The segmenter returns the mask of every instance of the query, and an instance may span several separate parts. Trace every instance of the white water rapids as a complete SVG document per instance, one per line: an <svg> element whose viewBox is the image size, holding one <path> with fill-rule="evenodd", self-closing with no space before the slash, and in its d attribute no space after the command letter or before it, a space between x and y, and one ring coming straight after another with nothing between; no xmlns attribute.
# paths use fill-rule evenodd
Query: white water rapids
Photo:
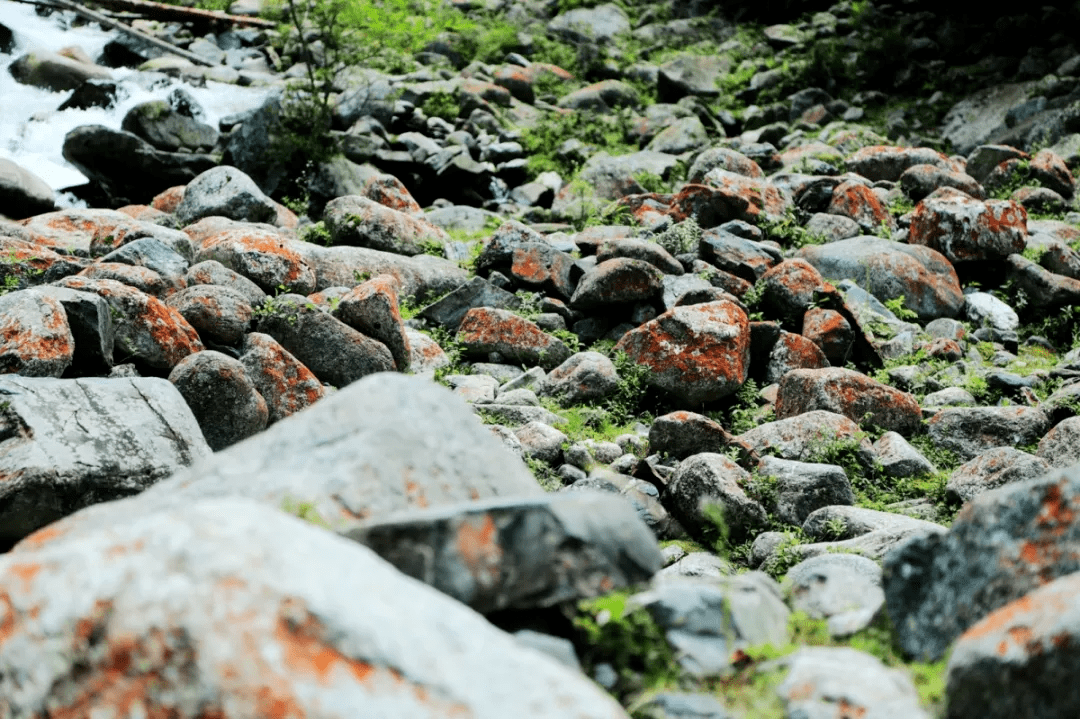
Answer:
<svg viewBox="0 0 1080 719"><path fill-rule="evenodd" d="M105 45L117 35L94 24L72 27L73 13L56 12L50 18L37 15L33 6L4 0L0 0L0 22L14 32L16 45L11 55L0 54L0 157L12 160L39 176L55 190L84 184L88 179L62 157L65 134L78 126L96 124L118 129L127 111L135 105L150 100L164 100L174 88L181 87L197 100L205 113L204 121L215 127L222 117L257 107L266 95L267 89L207 82L205 87L196 87L157 73L143 73L127 68L111 69L112 76L119 88L116 106L110 109L56 110L71 95L70 91L56 92L17 83L8 70L9 65L22 54L35 49L54 51L76 45L97 61ZM70 195L57 193L57 203L63 207L81 203Z"/></svg>

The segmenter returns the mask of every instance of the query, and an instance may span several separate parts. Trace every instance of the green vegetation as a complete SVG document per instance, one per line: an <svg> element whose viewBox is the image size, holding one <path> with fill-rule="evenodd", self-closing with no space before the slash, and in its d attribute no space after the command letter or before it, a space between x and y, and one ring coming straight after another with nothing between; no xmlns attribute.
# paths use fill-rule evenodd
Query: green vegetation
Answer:
<svg viewBox="0 0 1080 719"><path fill-rule="evenodd" d="M461 106L460 101L455 94L444 92L434 93L423 102L420 109L427 117L437 117L452 123L461 113Z"/></svg>

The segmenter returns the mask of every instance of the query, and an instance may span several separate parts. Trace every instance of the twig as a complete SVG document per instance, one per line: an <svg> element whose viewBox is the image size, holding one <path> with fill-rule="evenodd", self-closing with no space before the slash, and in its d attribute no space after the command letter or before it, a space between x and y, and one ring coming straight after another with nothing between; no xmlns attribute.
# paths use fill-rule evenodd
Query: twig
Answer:
<svg viewBox="0 0 1080 719"><path fill-rule="evenodd" d="M225 22L235 25L258 27L269 29L274 29L278 25L274 22L260 18L232 15L226 13L164 4L147 0L92 0L96 4L111 8L131 11L150 18L186 22Z"/></svg>

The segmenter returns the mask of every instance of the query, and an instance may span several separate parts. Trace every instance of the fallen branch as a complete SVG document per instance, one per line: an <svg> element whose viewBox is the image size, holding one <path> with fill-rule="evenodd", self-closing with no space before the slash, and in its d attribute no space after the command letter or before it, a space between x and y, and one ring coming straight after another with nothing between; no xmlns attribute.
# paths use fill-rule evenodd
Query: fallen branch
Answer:
<svg viewBox="0 0 1080 719"><path fill-rule="evenodd" d="M55 7L72 11L90 20L130 35L161 49L184 58L196 64L207 66L212 66L215 64L195 54L175 46L165 41L131 27L95 11L90 10L79 4L70 0L49 0L49 4Z"/></svg>
<svg viewBox="0 0 1080 719"><path fill-rule="evenodd" d="M231 15L226 13L164 4L147 0L93 0L94 3L105 7L133 12L148 18L166 21L193 22L225 22L235 25L258 27L270 29L276 28L277 24L272 21L254 17Z"/></svg>

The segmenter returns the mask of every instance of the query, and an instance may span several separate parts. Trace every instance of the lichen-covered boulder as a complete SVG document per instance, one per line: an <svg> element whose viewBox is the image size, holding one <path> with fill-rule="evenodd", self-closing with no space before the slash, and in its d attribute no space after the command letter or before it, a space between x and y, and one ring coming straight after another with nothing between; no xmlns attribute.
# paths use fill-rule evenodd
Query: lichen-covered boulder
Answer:
<svg viewBox="0 0 1080 719"><path fill-rule="evenodd" d="M942 253L950 262L1003 259L1011 254L1022 252L1026 246L1027 214L1023 207L1010 200L977 200L962 192L951 188L941 188L918 204L913 212L908 241L913 245L923 245Z"/></svg>
<svg viewBox="0 0 1080 719"><path fill-rule="evenodd" d="M855 370L831 367L818 369L797 369L787 373L780 381L776 403L776 417L783 419L815 410L824 410L843 415L856 422L864 422L903 434L912 435L921 427L921 407L912 395L883 384Z"/></svg>

